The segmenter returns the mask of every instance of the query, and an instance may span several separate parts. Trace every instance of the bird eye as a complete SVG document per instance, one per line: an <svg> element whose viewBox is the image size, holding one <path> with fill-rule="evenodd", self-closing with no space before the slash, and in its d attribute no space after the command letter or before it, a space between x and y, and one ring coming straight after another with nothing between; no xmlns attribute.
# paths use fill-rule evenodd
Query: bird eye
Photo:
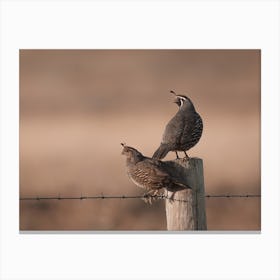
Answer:
<svg viewBox="0 0 280 280"><path fill-rule="evenodd" d="M181 107L184 103L185 99L183 98L178 99L180 100L180 105Z"/></svg>

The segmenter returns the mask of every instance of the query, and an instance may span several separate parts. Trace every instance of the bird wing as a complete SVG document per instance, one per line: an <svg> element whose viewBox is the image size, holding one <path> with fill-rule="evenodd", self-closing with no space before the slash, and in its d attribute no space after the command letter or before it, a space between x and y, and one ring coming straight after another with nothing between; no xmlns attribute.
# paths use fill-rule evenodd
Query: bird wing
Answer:
<svg viewBox="0 0 280 280"><path fill-rule="evenodd" d="M185 189L190 187L185 184L185 182L180 182L181 180L177 178L172 175L173 169L164 162L157 160L149 158L145 158L145 160L137 163L135 167L135 174L137 174L138 178L141 177L142 183L152 189L157 188L165 187L167 190L174 191Z"/></svg>
<svg viewBox="0 0 280 280"><path fill-rule="evenodd" d="M197 114L193 114L193 115L188 117L188 121L186 122L181 135L180 140L181 145L184 145L186 140L187 139L191 139L191 141L195 143L196 142L198 141L201 135L201 131L198 131L202 129L202 121L201 117Z"/></svg>
<svg viewBox="0 0 280 280"><path fill-rule="evenodd" d="M160 163L154 160L148 158L136 164L136 172L139 174L137 175L147 179L148 180L150 184L157 185L162 185L165 180L169 178L169 173L165 172Z"/></svg>
<svg viewBox="0 0 280 280"><path fill-rule="evenodd" d="M177 113L168 123L165 128L165 130L162 139L162 144L168 144L175 145L181 141L177 141L181 139L183 131L184 131L184 123L182 115Z"/></svg>
<svg viewBox="0 0 280 280"><path fill-rule="evenodd" d="M202 123L201 124L201 126L197 125L198 124L195 122L203 122L202 121L199 115L195 114L182 115L177 113L169 122L166 126L162 141L163 144L168 144L175 145L175 148L178 144L180 147L185 144L187 138L188 139L192 139L195 143L196 137L200 137L200 135L197 130L198 129L202 126Z"/></svg>

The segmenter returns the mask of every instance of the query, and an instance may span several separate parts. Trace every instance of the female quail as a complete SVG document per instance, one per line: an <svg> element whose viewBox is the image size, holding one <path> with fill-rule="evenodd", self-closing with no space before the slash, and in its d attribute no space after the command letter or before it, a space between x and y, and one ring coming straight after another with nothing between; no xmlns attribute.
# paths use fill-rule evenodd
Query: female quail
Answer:
<svg viewBox="0 0 280 280"><path fill-rule="evenodd" d="M203 129L203 124L202 120L200 116L196 111L192 102L187 96L181 95L177 95L174 91L170 91L175 95L175 102L179 107L179 109L175 116L172 118L166 126L162 139L161 143L159 147L153 155L153 159L161 159L165 157L169 151L174 151L176 154L177 159L178 157L177 151L183 151L188 159L189 158L186 152L188 150L197 144L201 137Z"/></svg>
<svg viewBox="0 0 280 280"><path fill-rule="evenodd" d="M167 162L163 162L159 160L146 157L133 147L126 146L125 144L121 144L123 148L122 154L126 156L126 162L127 172L129 177L133 183L142 188L146 189L146 194L153 195L157 195L160 189L165 188L169 191L173 192L172 198L175 192L182 189L191 188L180 182L172 174L173 171Z"/></svg>

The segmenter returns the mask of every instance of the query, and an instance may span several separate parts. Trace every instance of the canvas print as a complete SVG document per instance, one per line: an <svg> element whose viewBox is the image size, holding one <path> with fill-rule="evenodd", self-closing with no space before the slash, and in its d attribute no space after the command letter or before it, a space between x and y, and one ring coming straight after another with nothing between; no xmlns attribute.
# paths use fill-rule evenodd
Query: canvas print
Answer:
<svg viewBox="0 0 280 280"><path fill-rule="evenodd" d="M19 95L20 101L20 175L19 196L20 212L19 229L24 232L35 231L92 231L96 232L129 231L177 232L182 231L261 231L260 121L261 117L261 51L256 49L202 50L175 49L129 50L41 50L23 49L19 51L20 81Z"/></svg>

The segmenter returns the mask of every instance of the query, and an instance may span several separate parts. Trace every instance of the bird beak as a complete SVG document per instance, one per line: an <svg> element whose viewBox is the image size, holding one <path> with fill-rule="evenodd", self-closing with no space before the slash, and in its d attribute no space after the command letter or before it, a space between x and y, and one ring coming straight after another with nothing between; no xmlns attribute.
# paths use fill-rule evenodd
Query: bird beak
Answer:
<svg viewBox="0 0 280 280"><path fill-rule="evenodd" d="M170 90L170 93L174 94L176 96L178 95L172 90Z"/></svg>
<svg viewBox="0 0 280 280"><path fill-rule="evenodd" d="M126 144L125 146L125 143L121 143L121 144L123 147L124 148L125 148ZM124 154L124 150L125 149L123 149L121 153L123 155Z"/></svg>

